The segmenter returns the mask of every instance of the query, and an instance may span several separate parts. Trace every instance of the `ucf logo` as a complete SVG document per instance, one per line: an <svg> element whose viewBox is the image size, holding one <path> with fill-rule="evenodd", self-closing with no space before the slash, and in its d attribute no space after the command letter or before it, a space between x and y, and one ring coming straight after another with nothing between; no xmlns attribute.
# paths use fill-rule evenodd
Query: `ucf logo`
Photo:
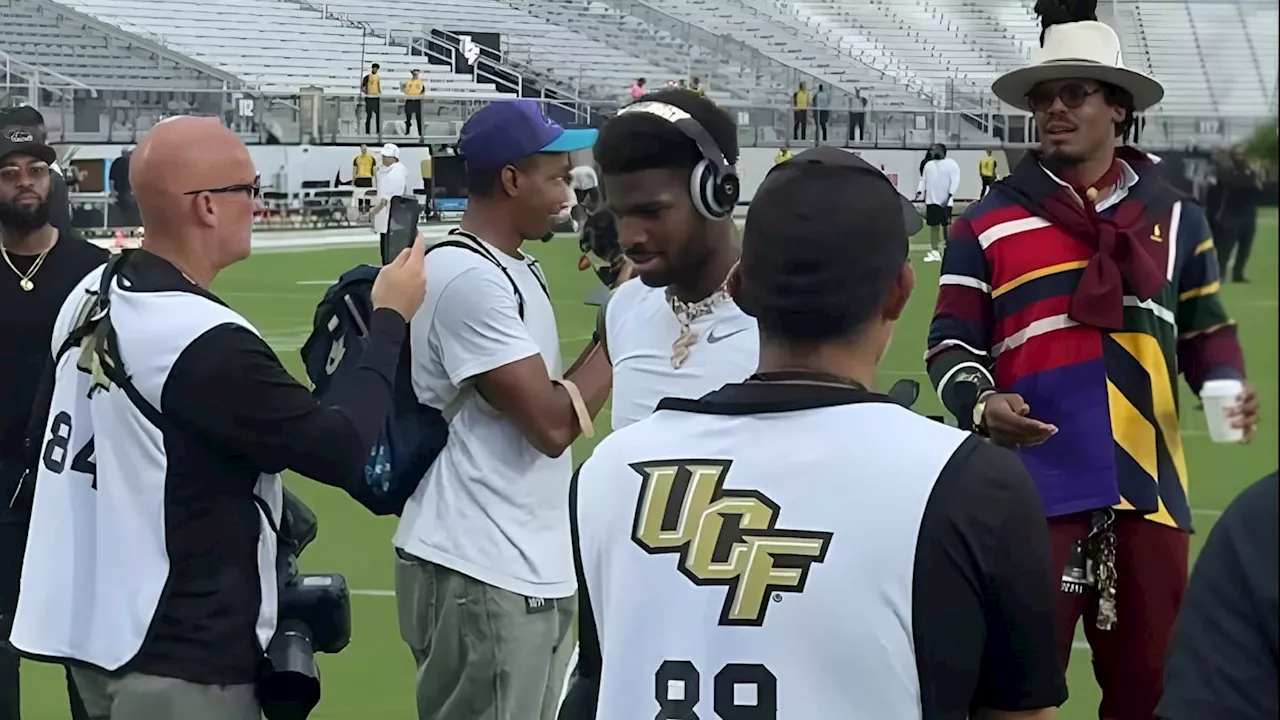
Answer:
<svg viewBox="0 0 1280 720"><path fill-rule="evenodd" d="M823 563L833 533L775 528L780 506L758 491L722 489L731 462L707 460L640 462L630 467L644 477L633 527L633 541L650 554L679 554L679 571L696 585L726 587L728 592L718 624L727 626L762 626L772 592L803 592L812 563Z"/></svg>

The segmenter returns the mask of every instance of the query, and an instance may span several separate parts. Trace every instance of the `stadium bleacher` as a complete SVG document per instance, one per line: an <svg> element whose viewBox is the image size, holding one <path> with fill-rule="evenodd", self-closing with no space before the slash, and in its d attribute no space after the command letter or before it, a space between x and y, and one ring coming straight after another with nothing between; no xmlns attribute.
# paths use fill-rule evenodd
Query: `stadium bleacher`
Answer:
<svg viewBox="0 0 1280 720"><path fill-rule="evenodd" d="M358 28L351 27L298 4L267 0L225 0L216 4L175 0L64 0L68 6L125 29L151 36L191 57L218 68L263 91L295 92L304 87L319 87L327 91L356 92L369 63L381 63L385 75L395 81L407 79L411 67L421 67L428 94L477 94L491 98L500 97L492 84L476 82L471 76L452 72L450 68L411 60L405 47L385 46Z"/></svg>
<svg viewBox="0 0 1280 720"><path fill-rule="evenodd" d="M1243 3L1184 2L1149 1L1132 3L1132 16L1136 24L1133 40L1139 49L1137 60L1145 59L1149 71L1165 83L1167 93L1157 112L1172 115L1204 114L1207 108L1223 108L1225 113L1244 115L1266 113L1269 98L1259 59L1256 55L1251 40L1254 35ZM1275 6L1270 7L1272 57L1268 64L1272 69L1271 87L1274 87Z"/></svg>
<svg viewBox="0 0 1280 720"><path fill-rule="evenodd" d="M87 22L60 6L35 0L10 0L0 12L0 50L29 64L67 77L84 86L185 89L221 87L232 76L215 74L212 68L202 68L166 52L164 48L140 38L131 38L109 25Z"/></svg>
<svg viewBox="0 0 1280 720"><path fill-rule="evenodd" d="M501 34L508 46L503 54L549 72L570 84L596 96L617 97L622 95L631 81L639 77L662 78L674 72L562 25L556 24L495 0L469 0L464 4L441 3L430 0L336 0L325 4L329 10L391 30L403 37L426 37L430 28L459 32L478 29Z"/></svg>
<svg viewBox="0 0 1280 720"><path fill-rule="evenodd" d="M885 2L881 0L803 0L791 4L797 14L807 20L811 27L824 29L826 42L839 46L861 48L868 62L894 68L893 75L918 78L930 93L943 93L949 84L975 90L989 85L990 79L1004 70L1017 66L1026 58L1025 50L1015 34L1001 27L988 8L966 0L939 0L915 2Z"/></svg>
<svg viewBox="0 0 1280 720"><path fill-rule="evenodd" d="M859 91L873 113L959 111L971 119L946 131L968 141L990 136L984 117L1003 110L987 90L993 76L1024 61L1036 45L1039 28L1031 0L469 0L453 3L423 0L232 0L214 5L186 0L10 0L0 10L0 45L17 80L43 72L46 86L180 90L219 89L295 95L305 87L351 97L371 62L382 64L384 91L393 96L411 68L422 69L429 100L484 101L522 90L491 81L494 75L451 65L428 48L430 39L474 32L494 33L502 39L486 58L500 73L533 79L570 103L623 101L631 81L644 76L652 89L676 78L700 77L714 99L727 106L773 108L750 113L751 122L783 127L790 96L798 83L825 84L834 91L833 109L860 109L851 94ZM1122 33L1128 64L1158 76L1166 85L1167 97L1147 118L1165 117L1157 132L1171 137L1219 132L1219 119L1231 118L1236 136L1255 119L1275 114L1278 51L1276 6L1263 0L1117 0L1098 9ZM778 132L754 133L761 141L780 140ZM116 97L109 105L137 101ZM903 115L895 123L918 124Z"/></svg>

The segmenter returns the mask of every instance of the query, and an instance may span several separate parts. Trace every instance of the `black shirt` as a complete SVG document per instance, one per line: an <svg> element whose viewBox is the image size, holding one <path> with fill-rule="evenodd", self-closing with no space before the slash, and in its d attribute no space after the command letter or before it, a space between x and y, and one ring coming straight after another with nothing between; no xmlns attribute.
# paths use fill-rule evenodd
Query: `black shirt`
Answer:
<svg viewBox="0 0 1280 720"><path fill-rule="evenodd" d="M69 198L69 190L67 182L61 173L55 171L50 174L50 210L49 223L64 233L71 230L71 208Z"/></svg>
<svg viewBox="0 0 1280 720"><path fill-rule="evenodd" d="M53 326L60 309L73 287L93 269L105 262L109 252L68 233L60 236L31 280L35 287L30 291L23 291L19 285L20 278L8 265L0 266L0 358L0 441L0 495L6 505L13 492L25 458L25 442L31 421L32 409L41 376L52 355L50 346ZM30 271L38 256L10 255L9 259L20 273L25 274Z"/></svg>
<svg viewBox="0 0 1280 720"><path fill-rule="evenodd" d="M131 157L123 155L112 161L109 172L110 190L118 194L121 199L132 195L131 182L129 176Z"/></svg>
<svg viewBox="0 0 1280 720"><path fill-rule="evenodd" d="M1050 536L1038 492L1024 466L1014 454L972 436L959 446L938 476L925 507L917 541L912 583L912 628L923 720L966 720L978 709L1017 711L1059 706L1068 698L1065 680L1056 653L1055 628L1056 578L1052 568ZM718 414L751 414L795 410L852 402L890 402L886 397L860 391L781 383L732 384L695 402ZM587 720L594 717L602 657L578 540L577 474L570 490L570 518L579 590L579 672L561 711L560 720Z"/></svg>
<svg viewBox="0 0 1280 720"><path fill-rule="evenodd" d="M1211 532L1197 560L1175 628L1165 669L1164 692L1156 714L1166 720L1275 720L1280 714L1277 686L1277 658L1280 646L1280 483L1275 472L1244 491L1223 514Z"/></svg>
<svg viewBox="0 0 1280 720"><path fill-rule="evenodd" d="M1233 165L1220 169L1217 180L1220 193L1220 208L1221 218L1231 220L1236 214L1253 216L1262 197L1257 174L1247 167Z"/></svg>
<svg viewBox="0 0 1280 720"><path fill-rule="evenodd" d="M364 463L392 405L392 384L407 324L394 310L380 309L371 317L371 337L356 371L334 383L323 405L289 374L263 339L239 325L215 326L196 339L178 356L165 381L159 411L167 461L164 520L171 574L140 654L126 666L127 670L212 685L253 683L263 655L254 632L260 605L257 547L260 515L252 493L259 474L291 470L338 488L362 481ZM177 291L197 293L221 303L216 296L193 285L173 264L144 251L135 251L121 271L134 292Z"/></svg>

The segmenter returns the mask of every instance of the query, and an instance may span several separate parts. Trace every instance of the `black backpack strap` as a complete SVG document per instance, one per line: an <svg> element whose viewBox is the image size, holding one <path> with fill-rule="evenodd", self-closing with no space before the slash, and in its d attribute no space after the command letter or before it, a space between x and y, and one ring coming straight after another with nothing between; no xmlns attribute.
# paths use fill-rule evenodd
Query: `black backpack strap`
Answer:
<svg viewBox="0 0 1280 720"><path fill-rule="evenodd" d="M549 291L546 281L539 262L535 258L531 258L527 266L548 299L551 297Z"/></svg>
<svg viewBox="0 0 1280 720"><path fill-rule="evenodd" d="M480 251L507 273L505 268L477 236L459 228L454 228L449 234L464 237L474 242ZM530 262L525 264L543 291L545 296L550 299L549 289L539 263L535 258L529 257Z"/></svg>
<svg viewBox="0 0 1280 720"><path fill-rule="evenodd" d="M519 316L523 321L525 305L523 295L516 282L507 269L488 249L478 237L457 227L450 231L449 235L464 238L471 242L444 240L428 248L428 252L441 247L457 247L466 249L485 257L503 273L512 287L517 299Z"/></svg>

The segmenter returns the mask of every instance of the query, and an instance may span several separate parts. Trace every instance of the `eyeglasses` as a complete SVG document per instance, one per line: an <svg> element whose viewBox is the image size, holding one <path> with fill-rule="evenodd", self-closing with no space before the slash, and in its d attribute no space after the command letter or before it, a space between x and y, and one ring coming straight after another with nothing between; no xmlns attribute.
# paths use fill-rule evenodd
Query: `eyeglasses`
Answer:
<svg viewBox="0 0 1280 720"><path fill-rule="evenodd" d="M1089 87L1079 83L1067 83L1055 88L1037 86L1030 91L1026 95L1030 108L1036 112L1044 112L1049 110L1056 100L1060 99L1065 107L1073 110L1082 106L1089 96L1102 92L1103 88L1099 86Z"/></svg>
<svg viewBox="0 0 1280 720"><path fill-rule="evenodd" d="M252 184L237 184L223 187L203 189L188 191L182 194L189 196L196 195L203 193L218 194L241 193L239 192L247 193L251 198L256 199L260 196L261 191L260 182L260 177L256 177Z"/></svg>

